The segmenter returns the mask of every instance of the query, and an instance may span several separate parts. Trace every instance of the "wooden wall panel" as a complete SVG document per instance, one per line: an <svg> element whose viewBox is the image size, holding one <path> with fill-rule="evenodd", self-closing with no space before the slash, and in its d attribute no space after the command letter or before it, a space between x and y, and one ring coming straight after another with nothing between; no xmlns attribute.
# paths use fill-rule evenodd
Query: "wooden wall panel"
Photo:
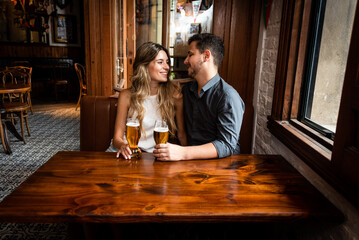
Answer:
<svg viewBox="0 0 359 240"><path fill-rule="evenodd" d="M84 0L84 12L85 44L85 49L86 54L85 58L86 68L86 73L88 84L88 95L96 95L101 93L101 85L102 81L101 72L101 60L100 56L101 52L100 37L100 2L95 0Z"/></svg>
<svg viewBox="0 0 359 240"><path fill-rule="evenodd" d="M221 77L225 80L227 79L228 67L229 66L228 61L229 49L230 48L226 46L229 46L230 34L230 28L231 24L227 24L231 22L231 14L230 14L232 5L232 1L227 1L215 0L214 5L213 20L214 18L213 27L213 33L218 36L221 37L224 42L225 46L225 55L222 63L220 67L219 68L219 73Z"/></svg>
<svg viewBox="0 0 359 240"><path fill-rule="evenodd" d="M126 16L126 24L125 22L127 34L126 37L126 55L127 69L127 73L126 77L127 87L131 87L131 83L130 80L133 74L133 65L135 57L136 45L136 34L135 9L135 1L127 1L126 6L127 11Z"/></svg>
<svg viewBox="0 0 359 240"><path fill-rule="evenodd" d="M80 47L56 47L36 45L10 45L3 44L5 45L0 45L0 58L57 58L80 58L82 55Z"/></svg>
<svg viewBox="0 0 359 240"><path fill-rule="evenodd" d="M114 71L113 70L115 66L114 52L115 49L112 42L115 37L113 35L114 31L112 29L115 24L112 20L112 4L115 2L112 0L103 1L102 10L102 26L101 30L102 34L101 33L103 47L102 62L102 78L103 84L102 91L102 95L108 96L112 94L114 75L113 76Z"/></svg>
<svg viewBox="0 0 359 240"><path fill-rule="evenodd" d="M238 91L246 106L241 133L240 143L242 153L250 153L252 145L253 125L253 115L254 111L253 104L253 98L255 71L259 32L259 27L261 16L261 1L250 1L242 0L222 1L216 0L214 7L214 18L213 33L223 38L226 50L222 65L219 70L221 77Z"/></svg>
<svg viewBox="0 0 359 240"><path fill-rule="evenodd" d="M117 26L115 14L117 5L115 0L84 0L85 32L86 64L86 73L88 77L88 95L107 96L112 95L113 91L115 75L116 48L114 44L117 32L115 29Z"/></svg>

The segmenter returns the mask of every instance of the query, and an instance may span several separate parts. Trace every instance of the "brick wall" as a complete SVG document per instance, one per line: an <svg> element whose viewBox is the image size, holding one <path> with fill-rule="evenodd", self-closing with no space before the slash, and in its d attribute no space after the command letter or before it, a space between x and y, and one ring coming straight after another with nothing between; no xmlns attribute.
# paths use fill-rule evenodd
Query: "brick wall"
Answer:
<svg viewBox="0 0 359 240"><path fill-rule="evenodd" d="M254 99L255 117L255 130L253 152L256 153L273 153L270 144L271 135L266 127L267 121L267 117L271 112L273 92L276 68L276 64L278 48L280 28L282 1L280 0L273 0L269 21L266 30L263 21L263 18L261 26L257 55L256 81Z"/></svg>
<svg viewBox="0 0 359 240"><path fill-rule="evenodd" d="M257 64L254 100L255 116L254 121L255 121L253 153L258 154L280 154L289 162L335 205L344 213L347 218L345 222L339 225L328 225L324 223L317 223L314 225L303 225L298 228L300 230L290 233L295 235L296 239L359 239L359 211L314 172L302 161L277 139L271 135L267 127L267 117L271 112L276 66L277 54L280 30L282 0L273 0L268 26L265 30L262 18L257 55Z"/></svg>

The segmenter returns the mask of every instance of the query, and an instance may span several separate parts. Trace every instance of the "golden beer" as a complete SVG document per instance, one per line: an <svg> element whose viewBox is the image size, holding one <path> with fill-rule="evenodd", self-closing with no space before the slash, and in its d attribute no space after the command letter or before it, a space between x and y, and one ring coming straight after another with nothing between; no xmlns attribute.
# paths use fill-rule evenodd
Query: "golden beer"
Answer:
<svg viewBox="0 0 359 240"><path fill-rule="evenodd" d="M126 138L132 152L131 157L138 157L139 151L138 147L138 143L140 139L141 135L140 128L140 124L137 122L139 121L128 121L126 124Z"/></svg>
<svg viewBox="0 0 359 240"><path fill-rule="evenodd" d="M154 139L156 143L157 144L166 143L168 140L169 135L168 128L155 128L154 131Z"/></svg>

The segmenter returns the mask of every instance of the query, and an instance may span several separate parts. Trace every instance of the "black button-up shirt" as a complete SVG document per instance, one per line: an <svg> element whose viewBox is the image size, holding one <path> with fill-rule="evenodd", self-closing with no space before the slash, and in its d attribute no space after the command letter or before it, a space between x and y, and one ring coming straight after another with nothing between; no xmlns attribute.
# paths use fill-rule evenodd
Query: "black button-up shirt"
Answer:
<svg viewBox="0 0 359 240"><path fill-rule="evenodd" d="M239 140L239 136L243 118L244 110L244 104L238 93L233 87L228 84L217 74L202 88L198 98L198 85L196 81L190 82L185 85L182 90L183 94L184 108L184 117L187 133L188 141L188 145L200 145L212 142L216 148L219 158L240 153Z"/></svg>

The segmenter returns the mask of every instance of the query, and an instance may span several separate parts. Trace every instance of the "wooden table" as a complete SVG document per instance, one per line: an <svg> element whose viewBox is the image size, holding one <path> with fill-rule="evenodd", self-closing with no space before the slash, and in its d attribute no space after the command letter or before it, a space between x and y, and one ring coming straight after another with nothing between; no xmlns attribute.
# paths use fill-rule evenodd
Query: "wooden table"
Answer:
<svg viewBox="0 0 359 240"><path fill-rule="evenodd" d="M144 153L140 160L115 159L115 153L95 152L59 152L54 156L0 203L0 222L66 222L95 223L166 222L265 222L292 221L300 219L321 218L337 220L342 218L342 214L293 168L282 157L275 155L236 155L222 159L169 162L154 161L152 154Z"/></svg>
<svg viewBox="0 0 359 240"><path fill-rule="evenodd" d="M1 84L0 85L0 94L4 94L21 93L25 93L31 90L31 86L27 84L6 84L5 86Z"/></svg>

